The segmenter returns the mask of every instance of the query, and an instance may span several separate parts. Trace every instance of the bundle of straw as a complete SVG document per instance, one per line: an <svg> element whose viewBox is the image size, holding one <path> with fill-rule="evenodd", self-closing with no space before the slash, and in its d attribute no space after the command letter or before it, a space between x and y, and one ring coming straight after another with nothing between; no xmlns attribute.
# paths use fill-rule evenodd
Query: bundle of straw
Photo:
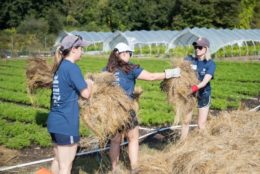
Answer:
<svg viewBox="0 0 260 174"><path fill-rule="evenodd" d="M52 76L51 67L47 62L46 60L39 58L35 58L31 59L28 59L28 63L26 71L27 83L29 90L30 93L34 93L37 88L50 88L52 83Z"/></svg>
<svg viewBox="0 0 260 174"><path fill-rule="evenodd" d="M185 116L192 111L194 107L196 104L196 97L193 95L191 95L191 89L192 85L194 85L198 84L198 82L195 71L191 69L190 62L186 61L182 61L175 64L181 69L181 77L177 78L166 79L162 81L160 86L162 91L166 92L167 94L168 102L174 106L175 106L176 116L175 114L174 124L178 124L180 120L182 120L180 121L186 120Z"/></svg>
<svg viewBox="0 0 260 174"><path fill-rule="evenodd" d="M81 111L81 115L84 121L87 125L99 138L101 142L105 142L106 139L112 136L120 129L124 128L126 124L128 124L130 120L130 111L133 110L137 113L138 108L134 101L129 99L129 98L122 89L122 88L115 83L115 78L113 74L106 72L90 75L86 77L94 80L94 82L90 97L88 100L80 100Z"/></svg>

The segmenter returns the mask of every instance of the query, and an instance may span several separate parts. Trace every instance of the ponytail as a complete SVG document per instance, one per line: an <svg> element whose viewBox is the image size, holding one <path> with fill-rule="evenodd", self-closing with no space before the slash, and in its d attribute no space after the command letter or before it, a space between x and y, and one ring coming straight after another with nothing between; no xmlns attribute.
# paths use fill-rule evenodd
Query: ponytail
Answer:
<svg viewBox="0 0 260 174"><path fill-rule="evenodd" d="M54 61L52 69L52 74L54 75L58 69L63 59L64 58L70 53L70 49L65 49L64 51L63 46L59 46L59 48L58 46L55 52Z"/></svg>

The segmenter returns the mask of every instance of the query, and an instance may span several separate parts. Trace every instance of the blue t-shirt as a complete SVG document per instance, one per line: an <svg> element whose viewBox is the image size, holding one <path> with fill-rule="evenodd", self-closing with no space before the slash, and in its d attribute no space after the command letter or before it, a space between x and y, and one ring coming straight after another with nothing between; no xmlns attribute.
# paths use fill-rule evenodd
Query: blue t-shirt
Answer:
<svg viewBox="0 0 260 174"><path fill-rule="evenodd" d="M87 87L87 85L84 79L78 66L75 64L65 59L61 63L58 70L54 76L53 81L52 89L51 108L48 118L47 123L48 131L52 133L56 133L73 136L79 136L79 111L78 98L81 90Z"/></svg>
<svg viewBox="0 0 260 174"><path fill-rule="evenodd" d="M216 65L214 61L212 59L208 60L199 60L198 58L190 56L189 56L184 59L192 62L193 68L197 73L198 80L201 81L203 80L206 74L210 74L212 77L213 80L215 69L216 69ZM211 92L211 88L210 83L209 81L205 87L200 89L199 92L201 93L205 91Z"/></svg>
<svg viewBox="0 0 260 174"><path fill-rule="evenodd" d="M139 67L134 67L129 73L125 73L123 70L119 69L116 70L114 74L116 79L117 84L124 89L125 93L131 98L133 98L133 94L136 81L136 80L143 70L143 68Z"/></svg>

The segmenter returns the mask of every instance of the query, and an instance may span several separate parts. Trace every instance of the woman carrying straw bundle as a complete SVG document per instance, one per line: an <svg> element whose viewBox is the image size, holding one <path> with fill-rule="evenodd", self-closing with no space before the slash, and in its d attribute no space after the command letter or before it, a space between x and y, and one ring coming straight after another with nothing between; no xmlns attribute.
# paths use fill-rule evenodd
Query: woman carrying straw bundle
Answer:
<svg viewBox="0 0 260 174"><path fill-rule="evenodd" d="M84 98L88 98L90 94L91 90L92 83L89 79L86 84L79 67L74 63L79 60L83 52L83 47L89 44L79 36L69 34L64 37L59 44L58 48L56 50L55 58L55 62L53 66L53 79L52 86L51 103L51 107L48 118L47 123L48 130L51 136L54 146L53 148L54 152L54 159L52 163L51 169L53 173L58 174L67 174L71 172L72 164L75 157L78 144L80 138L79 131L79 112L78 97L79 95Z"/></svg>
<svg viewBox="0 0 260 174"><path fill-rule="evenodd" d="M105 68L105 70L114 74L116 78L116 83L124 90L126 94L129 98L129 100L133 100L133 95L136 79L141 80L148 80L148 81L168 79L174 77L180 77L180 68L171 69L167 69L164 73L152 73L145 70L138 65L129 62L129 60L132 55L133 50L125 43L118 43L110 54L108 62ZM130 161L131 170L135 171L137 167L138 157L139 141L138 143L139 133L138 122L136 114L133 110L130 114L132 120L130 124L128 125L128 129L126 133L129 142L128 149L128 153ZM111 139L111 143L109 155L111 160L112 168L112 172L114 172L119 159L120 149L120 145L122 138L122 132L118 131L115 136Z"/></svg>
<svg viewBox="0 0 260 174"><path fill-rule="evenodd" d="M213 79L215 70L216 69L216 65L212 59L211 58L210 51L209 46L210 48L210 42L205 38L198 38L197 41L193 42L192 46L193 45L195 53L195 57L189 56L184 59L191 62L192 63L191 65L192 69L196 71L199 82L199 84L195 84L192 86L191 93L192 94L198 93L197 97L198 103L198 125L199 129L203 130L205 128L211 101L211 91L210 80ZM192 111L187 115L188 121L187 119L184 123L183 122L181 140L185 139L188 133L189 129L189 124L191 120L193 111Z"/></svg>

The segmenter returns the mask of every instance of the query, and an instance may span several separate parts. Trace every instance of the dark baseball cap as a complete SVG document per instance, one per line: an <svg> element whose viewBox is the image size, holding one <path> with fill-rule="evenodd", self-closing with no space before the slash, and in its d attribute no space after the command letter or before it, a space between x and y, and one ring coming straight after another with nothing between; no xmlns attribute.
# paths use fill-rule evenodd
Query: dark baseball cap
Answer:
<svg viewBox="0 0 260 174"><path fill-rule="evenodd" d="M63 47L64 50L67 49L74 47L84 47L90 45L90 42L87 41L83 39L82 38L81 36L69 34L70 35L67 35L63 38L59 44L59 45Z"/></svg>
<svg viewBox="0 0 260 174"><path fill-rule="evenodd" d="M198 38L195 42L192 43L193 46L197 46L208 47L209 48L210 47L210 43L209 40L203 37Z"/></svg>

